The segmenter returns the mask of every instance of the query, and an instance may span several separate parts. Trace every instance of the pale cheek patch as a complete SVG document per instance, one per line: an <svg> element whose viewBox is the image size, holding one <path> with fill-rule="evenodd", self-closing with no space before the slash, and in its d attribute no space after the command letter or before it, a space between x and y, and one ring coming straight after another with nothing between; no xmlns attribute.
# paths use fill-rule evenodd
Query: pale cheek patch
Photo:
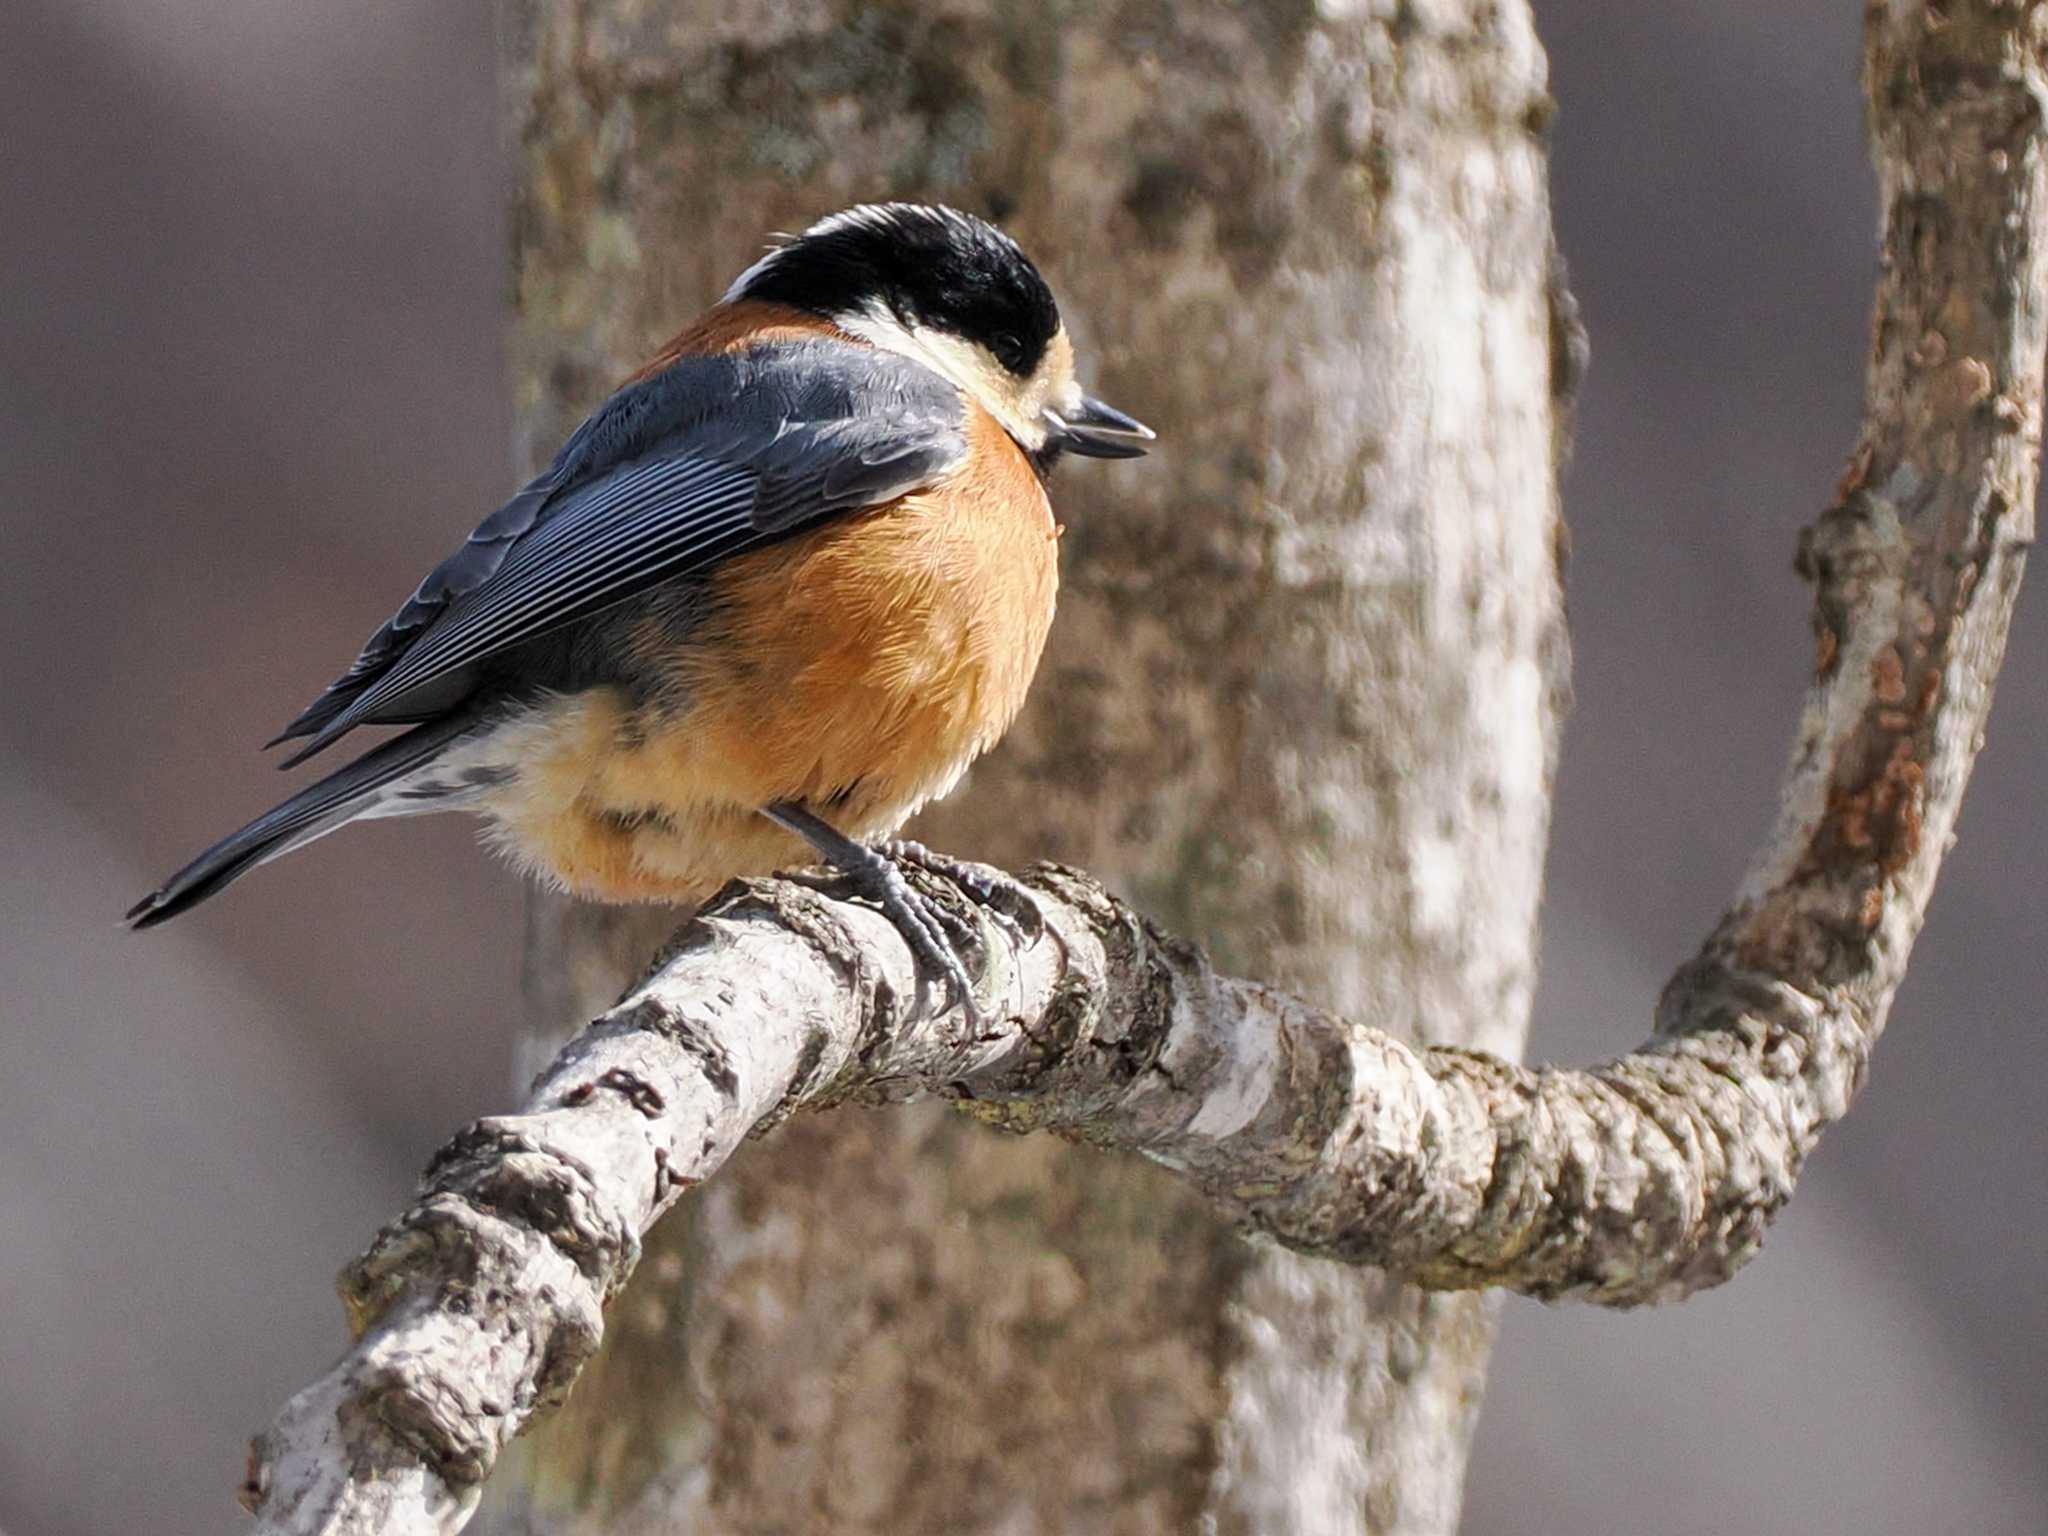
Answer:
<svg viewBox="0 0 2048 1536"><path fill-rule="evenodd" d="M988 411L1021 446L1034 451L1044 446L1049 431L1043 415L1047 407L1064 402L1070 410L1080 394L1075 385L1072 346L1063 328L1055 334L1035 375L1021 383L981 347L962 338L922 326L906 326L884 307L876 307L835 317L834 324L873 345L912 358L946 378Z"/></svg>

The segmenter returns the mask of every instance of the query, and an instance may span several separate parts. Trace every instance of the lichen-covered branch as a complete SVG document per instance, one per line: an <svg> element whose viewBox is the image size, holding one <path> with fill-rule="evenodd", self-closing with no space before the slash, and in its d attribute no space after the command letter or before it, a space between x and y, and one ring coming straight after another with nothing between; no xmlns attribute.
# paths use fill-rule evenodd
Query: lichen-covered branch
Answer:
<svg viewBox="0 0 2048 1536"><path fill-rule="evenodd" d="M783 881L733 889L691 925L649 980L562 1052L519 1114L471 1126L435 1160L424 1195L344 1278L359 1342L331 1374L297 1397L253 1450L248 1497L266 1531L438 1531L459 1528L503 1443L567 1391L653 1220L751 1133L802 1107L939 1094L1002 1126L1056 1130L1166 1163L1249 1228L1310 1254L1383 1266L1440 1289L1494 1286L1621 1305L1680 1296L1733 1274L1791 1193L1805 1155L1853 1098L1917 935L1980 740L2031 527L2039 451L2048 248L2043 217L2046 6L1971 0L1935 6L1894 1L1870 8L1867 82L1885 217L1866 419L1836 500L1802 540L1800 567L1815 583L1816 679L1792 758L1781 819L1732 909L1666 991L1649 1044L1596 1071L1530 1070L1472 1051L1414 1048L1254 983L1226 978L1078 873L1044 866L1028 876L1041 920L1013 930L982 914L993 1025L970 1030L957 1009L919 1015L908 951L878 916L823 889Z"/></svg>

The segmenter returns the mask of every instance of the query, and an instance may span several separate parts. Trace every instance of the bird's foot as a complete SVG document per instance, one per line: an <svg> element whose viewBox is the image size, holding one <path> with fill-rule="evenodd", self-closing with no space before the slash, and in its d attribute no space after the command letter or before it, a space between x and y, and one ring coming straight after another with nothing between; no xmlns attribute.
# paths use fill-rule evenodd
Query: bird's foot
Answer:
<svg viewBox="0 0 2048 1536"><path fill-rule="evenodd" d="M962 948L980 953L984 941L978 928L941 902L917 890L906 877L902 865L915 862L899 859L887 845L863 849L873 862L864 869L846 869L904 936L923 971L927 970L942 979L950 1000L958 1001L974 1029L986 1020L974 993L972 980L961 958Z"/></svg>
<svg viewBox="0 0 2048 1536"><path fill-rule="evenodd" d="M892 840L879 845L880 851L894 862L912 864L950 881L969 893L1017 945L1029 944L1044 936L1044 919L1028 887L999 869L937 852L914 840Z"/></svg>
<svg viewBox="0 0 2048 1536"><path fill-rule="evenodd" d="M938 865L939 855L914 856L902 850L918 846L885 843L872 847L852 840L809 812L791 805L776 805L765 814L804 838L824 859L854 882L862 894L873 900L906 941L919 965L920 983L927 974L940 978L951 1001L958 1001L972 1028L979 1028L986 1018L974 994L973 982L960 955L961 948L982 952L983 940L980 929L941 902L917 890L905 876L905 865L950 878L974 893L977 888Z"/></svg>

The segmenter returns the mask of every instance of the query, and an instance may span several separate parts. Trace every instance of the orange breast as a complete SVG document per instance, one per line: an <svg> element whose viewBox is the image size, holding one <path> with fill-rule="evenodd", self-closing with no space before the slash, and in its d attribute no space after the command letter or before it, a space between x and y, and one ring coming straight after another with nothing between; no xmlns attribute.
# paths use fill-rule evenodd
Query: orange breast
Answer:
<svg viewBox="0 0 2048 1536"><path fill-rule="evenodd" d="M839 812L854 836L899 821L926 798L941 792L1010 725L1023 701L1050 626L1056 585L1056 532L1042 487L1023 455L991 419L975 411L968 470L933 490L848 518L735 562L715 580L710 611L676 665L690 705L641 750L622 754L605 784L621 798L698 796L752 806L785 799Z"/></svg>
<svg viewBox="0 0 2048 1536"><path fill-rule="evenodd" d="M756 813L777 800L805 804L850 836L867 839L891 831L925 801L949 789L972 759L997 741L1020 709L1051 624L1057 578L1056 531L1042 485L1022 452L985 412L970 410L968 466L934 489L846 518L732 562L715 577L706 616L680 648L652 627L647 642L673 651L650 659L675 680L670 701L630 710L616 695L564 702L499 819L516 853L574 889L609 899L697 899L730 877L812 861L801 844Z"/></svg>

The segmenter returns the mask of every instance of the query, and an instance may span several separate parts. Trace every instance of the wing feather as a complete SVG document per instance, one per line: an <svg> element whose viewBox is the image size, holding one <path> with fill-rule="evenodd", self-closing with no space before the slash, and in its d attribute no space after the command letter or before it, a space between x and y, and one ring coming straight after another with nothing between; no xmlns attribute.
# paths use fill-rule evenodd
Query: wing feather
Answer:
<svg viewBox="0 0 2048 1536"><path fill-rule="evenodd" d="M492 655L668 580L701 575L720 562L837 513L886 503L933 482L965 454L964 405L953 385L906 359L848 342L780 343L725 357L689 357L616 395L584 423L547 472L486 519L371 638L350 667L277 738L311 738L285 765L302 761L360 723L424 718L458 702L475 687L475 667Z"/></svg>

